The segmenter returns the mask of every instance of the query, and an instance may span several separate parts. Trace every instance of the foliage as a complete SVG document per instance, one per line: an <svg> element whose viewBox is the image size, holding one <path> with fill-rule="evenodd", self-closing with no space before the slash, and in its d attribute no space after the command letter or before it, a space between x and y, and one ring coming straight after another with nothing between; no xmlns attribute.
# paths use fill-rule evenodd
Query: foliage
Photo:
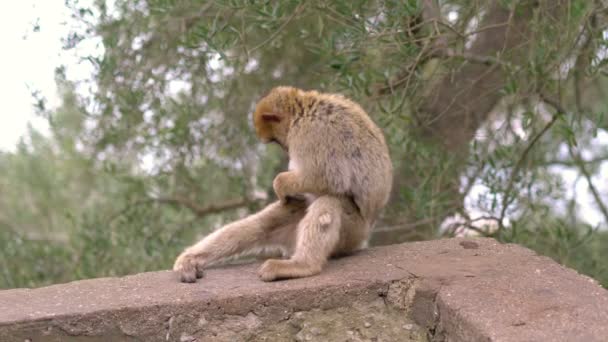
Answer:
<svg viewBox="0 0 608 342"><path fill-rule="evenodd" d="M377 244L436 238L449 234L458 226L480 231L479 218L491 223L489 229L498 240L523 244L608 284L605 230L608 226L606 175L608 117L603 92L606 87L606 13L599 2L582 0L528 1L395 0L383 1L118 0L87 3L70 0L65 3L73 12L75 30L63 42L96 70L86 83L72 83L63 75L70 65L57 69L63 104L57 109L39 108L51 125L50 137L31 131L14 153L0 153L0 262L4 267L0 287L35 286L74 279L168 268L179 250L210 230L262 206L273 197L270 185L274 175L286 165L280 149L260 145L253 135L249 115L255 100L273 86L281 84L345 93L362 104L387 135L395 167L394 196L372 239ZM99 55L81 47L98 43L103 49ZM445 230L438 229L455 213L460 217ZM590 211L596 219L587 220Z"/></svg>

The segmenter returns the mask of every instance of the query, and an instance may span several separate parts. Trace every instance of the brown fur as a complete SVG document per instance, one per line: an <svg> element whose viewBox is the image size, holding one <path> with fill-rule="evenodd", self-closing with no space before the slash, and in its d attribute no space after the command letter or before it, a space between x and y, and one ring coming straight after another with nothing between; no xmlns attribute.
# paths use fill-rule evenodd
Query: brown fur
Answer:
<svg viewBox="0 0 608 342"><path fill-rule="evenodd" d="M275 246L281 248L288 260L271 259L266 261L259 270L260 279L267 281L278 279L310 276L319 273L329 257L353 252L365 246L371 229L381 210L387 204L392 182L392 166L383 134L359 105L339 95L300 90L292 87L276 87L257 104L253 119L258 137L264 142L276 142L286 150L290 159L290 170L276 176L273 186L279 200L257 213L220 229L182 253L174 265L174 270L181 272L181 281L192 282L202 275L202 268L220 259L258 249Z"/></svg>

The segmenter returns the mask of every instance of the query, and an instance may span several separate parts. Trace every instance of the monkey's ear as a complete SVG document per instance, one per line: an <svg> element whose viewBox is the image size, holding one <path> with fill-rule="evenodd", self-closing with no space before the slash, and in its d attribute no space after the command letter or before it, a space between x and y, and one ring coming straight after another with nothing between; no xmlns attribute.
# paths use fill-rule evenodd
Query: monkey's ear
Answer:
<svg viewBox="0 0 608 342"><path fill-rule="evenodd" d="M262 114L262 119L267 122L275 122L279 123L281 121L281 117L277 114L271 113L267 114Z"/></svg>

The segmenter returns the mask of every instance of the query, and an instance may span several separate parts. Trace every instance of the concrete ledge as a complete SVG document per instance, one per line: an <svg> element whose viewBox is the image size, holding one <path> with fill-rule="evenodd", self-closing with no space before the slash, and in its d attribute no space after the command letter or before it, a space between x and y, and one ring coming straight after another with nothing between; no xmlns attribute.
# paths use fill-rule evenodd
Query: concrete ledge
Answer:
<svg viewBox="0 0 608 342"><path fill-rule="evenodd" d="M608 337L608 292L590 279L519 246L499 244L491 239L447 239L369 249L354 256L332 261L322 274L315 277L264 284L256 278L256 264L211 269L197 284L181 284L171 272L153 272L118 278L93 279L35 289L0 290L0 341L332 341L606 341Z"/></svg>

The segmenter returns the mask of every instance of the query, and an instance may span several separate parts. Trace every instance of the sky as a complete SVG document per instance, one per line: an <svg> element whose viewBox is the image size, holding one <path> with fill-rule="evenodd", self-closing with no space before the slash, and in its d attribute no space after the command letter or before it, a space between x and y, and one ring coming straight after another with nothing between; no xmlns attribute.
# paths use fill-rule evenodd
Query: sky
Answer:
<svg viewBox="0 0 608 342"><path fill-rule="evenodd" d="M44 133L48 129L44 120L36 116L33 106L34 101L31 95L33 90L39 90L48 100L48 104L52 107L56 106L59 101L54 80L54 72L55 68L73 57L61 49L61 39L68 30L66 24L69 20L69 14L62 0L23 0L11 2L10 11L0 11L0 41L3 47L0 57L0 96L2 100L2 109L0 113L0 150L12 151L19 139L26 131L28 122ZM40 32L34 32L33 26L37 22L40 27Z"/></svg>

